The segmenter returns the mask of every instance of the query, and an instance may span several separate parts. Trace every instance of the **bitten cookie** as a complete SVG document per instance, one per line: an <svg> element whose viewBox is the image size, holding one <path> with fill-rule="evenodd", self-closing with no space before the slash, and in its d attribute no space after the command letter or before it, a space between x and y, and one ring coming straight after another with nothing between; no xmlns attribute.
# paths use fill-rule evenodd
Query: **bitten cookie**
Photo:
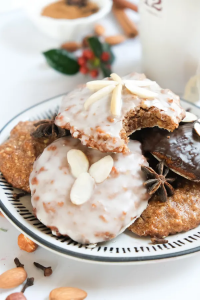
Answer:
<svg viewBox="0 0 200 300"><path fill-rule="evenodd" d="M185 116L185 111L180 105L180 98L168 89L163 89L156 83L148 79L142 74L133 73L121 79L117 74L111 74L111 78L107 78L101 81L88 82L87 85L78 88L64 97L61 104L60 111L55 121L56 125L70 130L73 137L80 139L82 144L99 150L103 152L128 152L128 136L135 131L145 127L152 127L156 126L172 131L178 127L179 123Z"/></svg>
<svg viewBox="0 0 200 300"><path fill-rule="evenodd" d="M0 145L0 170L3 174L5 178L13 187L25 190L25 191L30 192L29 183L29 177L32 170L33 164L36 158L41 154L48 144L54 140L52 139L44 139L36 140L29 135L35 130L34 124L38 121L27 121L25 122L19 122L13 129L10 134L10 137L4 144Z"/></svg>
<svg viewBox="0 0 200 300"><path fill-rule="evenodd" d="M167 203L160 202L159 195L154 195L151 199L147 208L142 214L136 221L136 222L129 227L129 230L140 236L165 237L169 235L187 231L196 227L200 224L200 187L199 183L195 183L191 181L184 179L179 178L179 187L175 191L174 195L168 198Z"/></svg>
<svg viewBox="0 0 200 300"><path fill-rule="evenodd" d="M141 169L141 165L149 165L141 152L141 146L139 142L135 141L131 141L129 145L130 149L130 153L126 154L113 154L109 155L83 146L79 140L71 137L58 139L47 147L42 154L35 162L30 178L30 185L31 189L33 210L38 219L44 224L51 229L53 234L58 235L66 235L70 237L74 240L83 244L107 241L114 238L126 229L143 211L146 208L149 197L145 187L143 186L144 178Z"/></svg>

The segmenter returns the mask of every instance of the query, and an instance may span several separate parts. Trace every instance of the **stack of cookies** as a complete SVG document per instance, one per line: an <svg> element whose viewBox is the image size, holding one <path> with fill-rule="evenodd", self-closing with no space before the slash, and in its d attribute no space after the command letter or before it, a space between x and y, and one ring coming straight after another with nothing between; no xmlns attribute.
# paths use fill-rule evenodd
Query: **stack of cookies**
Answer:
<svg viewBox="0 0 200 300"><path fill-rule="evenodd" d="M200 204L197 200L200 190L195 182L200 180L200 158L196 155L200 147L200 137L193 127L197 122L194 115L190 114L190 123L179 124L185 118L186 113L180 105L179 97L167 89L163 89L155 82L148 79L142 74L134 73L122 78L115 74L111 74L110 78L89 82L63 97L59 113L53 121L27 122L19 124L21 131L26 131L26 138L22 138L22 134L12 135L16 128L12 131L10 139L0 147L0 168L6 179L14 186L31 192L31 200L34 213L41 222L51 229L53 234L67 236L80 243L87 244L107 241L116 237L127 228L139 235L164 236L192 228L200 224L200 213L181 226L182 216L180 212L190 205L193 210ZM32 158L16 168L15 163L22 153L26 157ZM186 144L191 146L175 146L180 135ZM15 174L4 167L5 163L19 171ZM158 169L154 168L153 156L160 161ZM28 141L31 151L26 151ZM178 173L177 178L174 178L174 172Z"/></svg>

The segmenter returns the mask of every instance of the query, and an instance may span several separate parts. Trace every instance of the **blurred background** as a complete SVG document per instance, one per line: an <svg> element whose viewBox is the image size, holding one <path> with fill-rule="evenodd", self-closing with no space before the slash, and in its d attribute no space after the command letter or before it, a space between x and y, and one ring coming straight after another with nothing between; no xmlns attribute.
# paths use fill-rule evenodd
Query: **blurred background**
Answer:
<svg viewBox="0 0 200 300"><path fill-rule="evenodd" d="M122 76L132 72L144 72L150 79L155 80L164 88L169 88L189 101L199 104L199 86L200 20L199 16L200 6L200 0L132 0L128 1L122 0L94 0L88 1L82 0L63 0L59 1L53 0L0 0L0 56L1 66L0 70L1 86L0 92L2 103L6 98L7 104L0 122L1 127L8 118L11 106L15 114L31 105L66 92L72 89L78 84L97 78L103 78L113 71Z"/></svg>

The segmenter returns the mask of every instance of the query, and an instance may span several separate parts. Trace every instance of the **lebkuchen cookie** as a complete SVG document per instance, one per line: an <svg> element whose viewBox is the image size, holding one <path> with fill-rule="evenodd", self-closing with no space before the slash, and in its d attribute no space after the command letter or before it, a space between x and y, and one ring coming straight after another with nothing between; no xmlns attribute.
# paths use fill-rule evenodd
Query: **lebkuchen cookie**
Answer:
<svg viewBox="0 0 200 300"><path fill-rule="evenodd" d="M143 184L145 179L141 169L141 165L149 166L141 151L141 144L137 141L130 141L130 152L127 154L117 153L109 155L82 145L79 140L71 137L65 137L57 140L47 147L41 155L35 162L30 178L30 184L34 213L41 222L51 229L53 234L58 235L67 235L75 241L85 244L107 241L114 238L121 233L132 223L139 217L146 207L150 196Z"/></svg>
<svg viewBox="0 0 200 300"><path fill-rule="evenodd" d="M136 221L136 222L129 227L129 230L140 236L165 237L169 235L174 234L181 232L185 232L196 227L200 224L200 188L199 183L193 182L186 179L179 178L178 186L175 190L174 195L170 196L166 202L160 202L160 196L157 194L152 197L146 210L142 214Z"/></svg>
<svg viewBox="0 0 200 300"><path fill-rule="evenodd" d="M200 137L195 130L195 125L200 124L197 122L193 122L189 123L182 123L174 132L170 133L165 130L162 130L158 128L154 128L144 129L141 133L140 137L142 141L143 149L144 153L151 152L155 158L164 162L166 166L176 173L190 180L200 182Z"/></svg>
<svg viewBox="0 0 200 300"><path fill-rule="evenodd" d="M24 122L20 122L14 127L10 133L9 139L4 142L0 147L0 170L6 179L13 187L21 189L25 191L30 192L29 181L29 177L33 167L33 164L36 159L43 151L55 138L49 137L50 138L37 139L37 140L32 137L31 134L35 129L35 124L39 121L26 121Z"/></svg>
<svg viewBox="0 0 200 300"><path fill-rule="evenodd" d="M99 150L103 152L128 152L128 136L135 131L147 127L152 127L156 126L172 131L178 127L180 122L185 116L185 111L180 105L180 98L168 89L163 89L155 82L148 79L142 74L133 73L125 77L121 78L116 74L111 74L111 78L90 82L74 90L63 98L59 113L55 120L55 124L63 128L69 129L74 138L79 138L82 144Z"/></svg>

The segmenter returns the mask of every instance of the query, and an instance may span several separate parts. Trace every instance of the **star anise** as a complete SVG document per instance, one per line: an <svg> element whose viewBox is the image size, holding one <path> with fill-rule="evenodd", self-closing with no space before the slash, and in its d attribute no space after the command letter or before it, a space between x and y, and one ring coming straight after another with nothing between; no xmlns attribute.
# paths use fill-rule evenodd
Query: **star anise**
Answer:
<svg viewBox="0 0 200 300"><path fill-rule="evenodd" d="M174 193L174 189L170 183L174 182L177 178L166 178L167 174L168 176L169 169L167 168L166 167L164 171L164 163L162 160L156 167L158 172L157 172L150 167L142 166L141 169L147 176L148 181L144 182L144 186L146 186L148 191L150 195L152 195L157 192L159 194L161 202L166 202L168 196L172 196Z"/></svg>
<svg viewBox="0 0 200 300"><path fill-rule="evenodd" d="M62 137L70 135L69 131L60 127L56 126L54 122L56 115L54 115L52 119L45 119L38 122L33 125L36 127L37 127L35 131L31 133L31 136L35 138L45 138L43 137L52 138L50 137L57 138Z"/></svg>

